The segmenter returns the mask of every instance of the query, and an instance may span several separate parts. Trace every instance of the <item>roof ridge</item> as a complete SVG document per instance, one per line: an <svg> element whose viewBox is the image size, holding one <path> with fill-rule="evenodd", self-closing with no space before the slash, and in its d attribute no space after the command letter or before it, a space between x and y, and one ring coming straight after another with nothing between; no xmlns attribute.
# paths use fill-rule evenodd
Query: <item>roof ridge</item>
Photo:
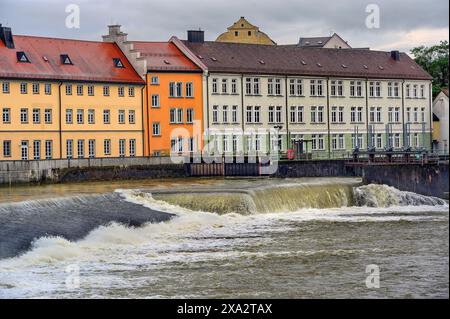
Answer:
<svg viewBox="0 0 450 319"><path fill-rule="evenodd" d="M14 34L13 37L31 38L35 38L51 40L58 40L69 41L86 42L91 43L108 44L112 44L112 42L97 41L93 40L75 39L66 38L50 37L43 36L27 35L22 35Z"/></svg>

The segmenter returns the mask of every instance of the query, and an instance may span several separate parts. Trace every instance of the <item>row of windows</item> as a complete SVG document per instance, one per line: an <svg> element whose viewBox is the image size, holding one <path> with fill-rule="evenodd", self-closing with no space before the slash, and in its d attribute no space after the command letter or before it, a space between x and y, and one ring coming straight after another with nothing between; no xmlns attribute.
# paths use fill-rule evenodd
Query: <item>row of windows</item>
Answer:
<svg viewBox="0 0 450 319"><path fill-rule="evenodd" d="M31 159L36 160L42 159L42 154L45 159L53 159L53 140L47 140L43 141L39 140L35 140L30 143L29 141L21 141L20 145L21 159L24 160L29 160L31 154ZM66 154L68 159L73 158L74 152L74 142L77 148L76 150L77 158L84 158L86 150L89 158L96 158L96 140L92 139L87 140L87 151L85 148L85 140L81 139L75 141L71 139L66 140ZM2 144L3 146L3 157L12 157L12 144L11 140L4 140ZM134 157L136 154L136 139L129 139L128 144L129 156ZM119 139L119 156L123 158L126 154L126 150L127 144L125 139ZM103 142L104 155L111 155L111 140L106 138ZM30 154L30 146L32 146L32 151Z"/></svg>
<svg viewBox="0 0 450 319"><path fill-rule="evenodd" d="M212 112L212 124L218 124L221 113L222 119L221 123L225 124L229 123L238 124L238 106L232 106L231 111L231 118L229 106L223 105L220 113L219 105L214 105ZM261 123L261 106L247 106L246 111L246 123ZM290 123L305 123L304 106L290 106ZM311 123L325 123L325 106L310 106ZM268 123L283 123L282 106L269 106L268 111ZM344 106L331 106L331 123L345 123ZM362 123L365 121L364 116L364 107L350 107L350 123ZM375 123L382 123L382 107L371 107L369 114L369 121ZM388 123L400 123L400 107L388 107ZM407 122L419 122L419 107L412 108L408 107L406 111ZM421 122L425 122L426 117L425 108L420 108L420 117Z"/></svg>
<svg viewBox="0 0 450 319"><path fill-rule="evenodd" d="M188 82L184 83L184 91L183 88L183 82L170 82L169 85L169 97L175 98L180 98L185 97L190 98L194 97L194 93L193 84L192 82Z"/></svg>
<svg viewBox="0 0 450 319"><path fill-rule="evenodd" d="M84 95L85 85L76 85L68 84L64 86L66 95L72 95L75 86L76 95L80 96ZM41 90L41 83L31 83L32 94L40 94ZM43 83L44 90L44 94L48 95L52 95L52 85L49 83ZM20 94L28 94L28 83L22 82L20 85ZM2 93L10 93L10 82L2 82ZM95 96L95 85L87 85L87 96ZM125 97L125 92L126 90L124 86L118 86L118 97ZM135 97L135 87L130 86L128 89L128 97ZM103 96L110 96L110 86L106 85L103 88Z"/></svg>
<svg viewBox="0 0 450 319"><path fill-rule="evenodd" d="M171 141L171 152L175 153L179 153L187 151L189 152L193 152L198 149L196 143L195 139L192 137L185 138L181 137L177 137L179 138L172 138Z"/></svg>
<svg viewBox="0 0 450 319"><path fill-rule="evenodd" d="M29 109L23 107L20 111L20 121L23 125L29 123ZM32 110L32 124L41 124L41 109L36 108ZM84 124L85 120L85 109L76 109L76 124ZM3 108L2 113L2 119L3 123L11 123L11 108ZM74 124L74 111L71 109L66 109L65 120L67 124ZM51 124L53 115L52 114L52 109L44 109L44 124ZM87 124L95 124L95 110L90 108L87 112ZM118 124L126 124L126 110L118 110ZM103 110L103 124L110 124L110 110ZM135 110L128 110L128 120L129 124L135 124Z"/></svg>
<svg viewBox="0 0 450 319"><path fill-rule="evenodd" d="M76 109L76 124L85 124L85 109ZM66 124L74 124L74 109L66 109L65 120ZM87 109L87 124L95 124L95 109ZM108 109L104 109L102 116L103 120L103 124L111 124L111 111ZM118 110L118 118L117 120L118 124L126 124L126 118L127 118L125 110ZM128 124L135 124L136 118L134 110L128 110Z"/></svg>
<svg viewBox="0 0 450 319"><path fill-rule="evenodd" d="M218 78L212 78L212 94L219 94L219 84L221 89L220 94L238 94L238 90L237 79L231 79L231 90L229 90L229 80L225 78L221 79L220 84ZM267 94L270 96L282 96L282 79L278 78L268 78L267 83ZM261 83L260 78L251 78L245 78L245 91L246 95L261 95L260 85ZM289 79L289 96L304 96L303 79ZM345 96L344 80L330 80L330 96L339 97ZM313 79L309 81L310 91L310 96L324 96L324 91L325 80L319 80ZM413 95L410 94L411 84L406 84L406 97L425 98L425 85L413 85ZM350 91L349 93L351 97L363 97L363 81L358 81L352 80L350 83ZM382 97L382 81L369 81L369 97ZM400 97L400 82L387 82L388 92L388 97Z"/></svg>
<svg viewBox="0 0 450 319"><path fill-rule="evenodd" d="M171 108L169 112L170 112L169 117L170 124L181 124L185 123L188 124L192 124L194 120L194 109L192 108L187 108L186 111L186 117L184 120L184 109L182 108Z"/></svg>

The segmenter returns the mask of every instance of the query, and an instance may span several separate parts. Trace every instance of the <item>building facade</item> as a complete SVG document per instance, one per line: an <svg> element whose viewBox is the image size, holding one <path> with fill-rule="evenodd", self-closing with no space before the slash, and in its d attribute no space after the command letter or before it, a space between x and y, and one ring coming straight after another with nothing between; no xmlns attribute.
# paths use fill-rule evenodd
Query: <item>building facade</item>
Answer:
<svg viewBox="0 0 450 319"><path fill-rule="evenodd" d="M245 17L242 17L231 26L227 28L227 31L218 36L216 40L218 42L244 43L249 44L272 45L277 45L268 35L261 31L260 31L258 27L253 25L246 20Z"/></svg>
<svg viewBox="0 0 450 319"><path fill-rule="evenodd" d="M172 153L200 153L203 147L203 99L202 70L182 53L173 43L163 42L127 41L127 35L120 30L120 26L110 26L108 35L103 36L103 40L107 42L113 42L120 46L124 53L129 57L130 61L141 74L146 83L144 98L144 140L146 156L166 156Z"/></svg>
<svg viewBox="0 0 450 319"><path fill-rule="evenodd" d="M143 96L144 82L135 71L127 59L116 45L96 42L24 36L13 36L10 29L2 27L0 31L5 35L0 43L0 107L2 111L2 118L0 124L0 160L30 160L142 156L144 151L143 138Z"/></svg>
<svg viewBox="0 0 450 319"><path fill-rule="evenodd" d="M329 158L348 154L356 149L362 150L373 149L383 150L430 149L431 141L431 77L410 58L406 54L353 49L345 50L336 49L304 48L293 46L261 46L229 43L181 41L173 38L174 43L204 70L204 123L209 149L226 152L257 152L266 153L274 149L285 152L300 140L304 152L312 153L314 157Z"/></svg>

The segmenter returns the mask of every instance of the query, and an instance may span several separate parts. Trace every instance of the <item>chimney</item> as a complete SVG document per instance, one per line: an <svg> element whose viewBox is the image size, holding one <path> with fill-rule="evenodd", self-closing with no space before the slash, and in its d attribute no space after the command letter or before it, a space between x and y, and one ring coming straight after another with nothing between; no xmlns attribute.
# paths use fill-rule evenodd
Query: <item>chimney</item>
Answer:
<svg viewBox="0 0 450 319"><path fill-rule="evenodd" d="M0 26L0 38L7 48L11 49L15 49L13 37L12 33L11 28L7 27L3 27L1 23Z"/></svg>
<svg viewBox="0 0 450 319"><path fill-rule="evenodd" d="M200 30L188 30L187 32L188 38L188 42L197 43L203 43L204 41L204 31Z"/></svg>
<svg viewBox="0 0 450 319"><path fill-rule="evenodd" d="M400 59L400 52L397 50L393 50L395 51L391 51L391 58L396 61L399 61Z"/></svg>
<svg viewBox="0 0 450 319"><path fill-rule="evenodd" d="M121 31L121 25L109 25L108 28L108 35L106 35L102 36L103 40L103 42L115 42L119 44L120 44L127 41L127 34Z"/></svg>

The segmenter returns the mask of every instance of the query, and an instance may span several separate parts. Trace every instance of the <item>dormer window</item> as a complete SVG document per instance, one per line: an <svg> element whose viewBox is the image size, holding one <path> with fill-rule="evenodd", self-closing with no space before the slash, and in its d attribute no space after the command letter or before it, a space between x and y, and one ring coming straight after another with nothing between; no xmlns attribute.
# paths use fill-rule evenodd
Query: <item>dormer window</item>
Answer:
<svg viewBox="0 0 450 319"><path fill-rule="evenodd" d="M17 61L23 63L30 63L30 61L26 55L25 52L22 51L18 51L17 54Z"/></svg>
<svg viewBox="0 0 450 319"><path fill-rule="evenodd" d="M67 54L61 54L61 63L65 65L73 65L73 64L70 58Z"/></svg>
<svg viewBox="0 0 450 319"><path fill-rule="evenodd" d="M113 58L114 66L117 68L124 68L124 66L120 58Z"/></svg>
<svg viewBox="0 0 450 319"><path fill-rule="evenodd" d="M163 62L168 65L171 63L167 60L164 60Z"/></svg>

